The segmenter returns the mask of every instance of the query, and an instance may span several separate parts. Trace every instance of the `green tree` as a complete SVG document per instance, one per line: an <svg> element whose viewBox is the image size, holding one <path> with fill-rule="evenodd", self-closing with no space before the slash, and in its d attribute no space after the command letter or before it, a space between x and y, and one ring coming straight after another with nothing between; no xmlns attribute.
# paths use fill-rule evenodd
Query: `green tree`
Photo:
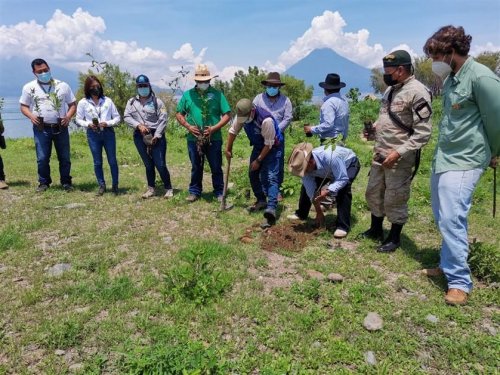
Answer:
<svg viewBox="0 0 500 375"><path fill-rule="evenodd" d="M85 73L79 73L79 88L77 92L77 99L80 99L84 97L84 82L89 75L95 75L101 81L106 96L110 97L115 104L120 114L123 115L126 104L129 98L130 98L136 94L135 79L130 73L121 71L118 65L106 63L101 71L96 72L90 69Z"/></svg>
<svg viewBox="0 0 500 375"><path fill-rule="evenodd" d="M355 87L357 88L350 88L347 94L346 95L347 99L351 100L352 103L356 103L359 101L359 97L361 94L359 88Z"/></svg>
<svg viewBox="0 0 500 375"><path fill-rule="evenodd" d="M494 52L488 51L486 51L481 53L474 59L478 62L488 67L499 76L500 76L500 51Z"/></svg>
<svg viewBox="0 0 500 375"><path fill-rule="evenodd" d="M266 73L255 66L249 67L247 73L241 70L236 73L233 79L229 82L224 82L217 80L214 83L214 87L223 91L231 107L234 108L238 100L245 98L252 100L258 94L264 91L261 81L266 78ZM304 109L308 106L313 94L313 86L306 87L303 80L299 80L292 76L286 75L282 75L281 80L286 85L281 88L281 92L289 98L292 104L294 113L294 120L301 120L305 111Z"/></svg>
<svg viewBox="0 0 500 375"><path fill-rule="evenodd" d="M371 69L371 75L370 79L371 81L371 85L374 91L374 93L383 93L387 87L384 82L383 77L383 71L379 68L375 68Z"/></svg>
<svg viewBox="0 0 500 375"><path fill-rule="evenodd" d="M440 95L442 87L442 81L437 75L433 73L432 68L432 60L426 57L419 57L415 59L414 67L416 79L423 83L431 92L434 97Z"/></svg>

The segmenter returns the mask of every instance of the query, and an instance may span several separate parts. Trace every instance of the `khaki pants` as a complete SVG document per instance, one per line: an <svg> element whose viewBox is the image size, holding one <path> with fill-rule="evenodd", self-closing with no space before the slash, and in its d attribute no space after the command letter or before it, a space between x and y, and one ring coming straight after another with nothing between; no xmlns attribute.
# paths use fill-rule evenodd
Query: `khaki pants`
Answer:
<svg viewBox="0 0 500 375"><path fill-rule="evenodd" d="M386 169L380 163L372 163L369 179L365 196L368 205L372 214L378 217L382 217L387 216L390 223L397 224L406 224L408 217L408 202L410 194L412 167Z"/></svg>

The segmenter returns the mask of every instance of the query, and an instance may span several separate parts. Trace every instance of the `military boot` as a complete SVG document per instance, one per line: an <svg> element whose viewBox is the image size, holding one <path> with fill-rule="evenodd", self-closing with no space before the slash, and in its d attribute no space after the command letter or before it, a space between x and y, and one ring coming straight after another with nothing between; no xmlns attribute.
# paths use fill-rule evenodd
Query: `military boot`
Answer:
<svg viewBox="0 0 500 375"><path fill-rule="evenodd" d="M398 248L400 247L400 236L403 226L403 224L395 224L393 223L389 234L387 238L383 241L382 245L378 247L377 251L380 252L384 253L393 252Z"/></svg>
<svg viewBox="0 0 500 375"><path fill-rule="evenodd" d="M382 242L383 238L383 226L382 228L384 217L378 217L372 214L371 217L371 224L370 228L366 231L360 234L361 239L362 238L366 238Z"/></svg>

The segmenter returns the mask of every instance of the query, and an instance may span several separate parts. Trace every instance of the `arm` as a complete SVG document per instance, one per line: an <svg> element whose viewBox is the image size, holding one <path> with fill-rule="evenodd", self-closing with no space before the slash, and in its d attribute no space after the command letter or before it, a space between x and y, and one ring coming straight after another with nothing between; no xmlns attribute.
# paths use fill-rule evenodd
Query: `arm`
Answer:
<svg viewBox="0 0 500 375"><path fill-rule="evenodd" d="M251 168L253 170L257 170L260 168L260 164L265 158L271 149L275 142L276 132L274 126L274 120L269 117L263 120L261 134L264 139L264 146L256 160L252 161Z"/></svg>
<svg viewBox="0 0 500 375"><path fill-rule="evenodd" d="M206 128L204 132L205 132L205 135L209 136L217 131L223 127L228 123L230 119L230 115L229 113L225 113L221 118L219 122L216 124L212 126Z"/></svg>
<svg viewBox="0 0 500 375"><path fill-rule="evenodd" d="M120 123L121 119L120 115L115 105L111 99L109 99L110 103L110 107L109 111L111 115L111 119L107 120L106 122L102 122L101 125L111 127L117 126Z"/></svg>
<svg viewBox="0 0 500 375"><path fill-rule="evenodd" d="M168 116L165 105L164 104L160 99L157 99L158 111L159 111L158 126L155 131L154 138L161 138L163 134L166 127Z"/></svg>
<svg viewBox="0 0 500 375"><path fill-rule="evenodd" d="M499 80L492 77L484 76L481 77L474 83L473 90L483 123L484 128L492 154L492 157L500 156L500 84Z"/></svg>
<svg viewBox="0 0 500 375"><path fill-rule="evenodd" d="M237 124L234 120L233 122L230 129L229 128L229 133L227 141L225 155L226 153L226 158L228 159L232 158L232 149L234 141L237 136L241 130L243 126L243 124Z"/></svg>
<svg viewBox="0 0 500 375"><path fill-rule="evenodd" d="M284 115L282 121L280 122L278 126L282 134L283 133L284 133L286 129L290 124L292 120L293 116L293 111L291 101L287 97L286 100L284 110Z"/></svg>
<svg viewBox="0 0 500 375"><path fill-rule="evenodd" d="M30 120L34 125L39 126L43 125L39 120L37 116L34 115L31 111L29 106L24 104L21 104L20 106L20 110L22 114Z"/></svg>
<svg viewBox="0 0 500 375"><path fill-rule="evenodd" d="M134 129L137 129L138 126L143 124L135 119L133 115L133 113L137 111L134 107L132 103L132 97L127 103L124 113L124 122Z"/></svg>
<svg viewBox="0 0 500 375"><path fill-rule="evenodd" d="M320 112L320 123L316 126L312 126L310 129L313 134L321 135L327 133L334 128L335 114L335 108L332 102L326 101L322 106Z"/></svg>
<svg viewBox="0 0 500 375"><path fill-rule="evenodd" d="M75 115L76 111L76 101L73 102L68 104L68 112L67 110L66 116L61 119L61 125L67 127L69 124L73 116Z"/></svg>
<svg viewBox="0 0 500 375"><path fill-rule="evenodd" d="M78 125L82 127L87 128L91 126L92 122L86 120L85 111L86 103L83 101L86 99L81 99L77 105L76 118L75 120L77 124Z"/></svg>
<svg viewBox="0 0 500 375"><path fill-rule="evenodd" d="M185 113L177 112L176 114L176 118L180 125L182 126L190 133L194 136L197 137L201 134L198 128L198 127L189 124L186 119Z"/></svg>

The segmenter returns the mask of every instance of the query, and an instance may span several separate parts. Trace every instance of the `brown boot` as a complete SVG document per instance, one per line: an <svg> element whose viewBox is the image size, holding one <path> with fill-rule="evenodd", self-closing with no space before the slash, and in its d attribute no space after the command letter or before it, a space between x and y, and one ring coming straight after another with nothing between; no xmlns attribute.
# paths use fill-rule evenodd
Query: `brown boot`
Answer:
<svg viewBox="0 0 500 375"><path fill-rule="evenodd" d="M9 186L8 185L4 180L0 180L0 189L8 189Z"/></svg>
<svg viewBox="0 0 500 375"><path fill-rule="evenodd" d="M459 289L454 288L450 288L447 293L445 297L445 302L450 305L463 305L467 303L468 294L465 292Z"/></svg>
<svg viewBox="0 0 500 375"><path fill-rule="evenodd" d="M424 275L428 277L435 277L443 275L443 271L439 268L429 268L427 269L422 269L421 272Z"/></svg>

